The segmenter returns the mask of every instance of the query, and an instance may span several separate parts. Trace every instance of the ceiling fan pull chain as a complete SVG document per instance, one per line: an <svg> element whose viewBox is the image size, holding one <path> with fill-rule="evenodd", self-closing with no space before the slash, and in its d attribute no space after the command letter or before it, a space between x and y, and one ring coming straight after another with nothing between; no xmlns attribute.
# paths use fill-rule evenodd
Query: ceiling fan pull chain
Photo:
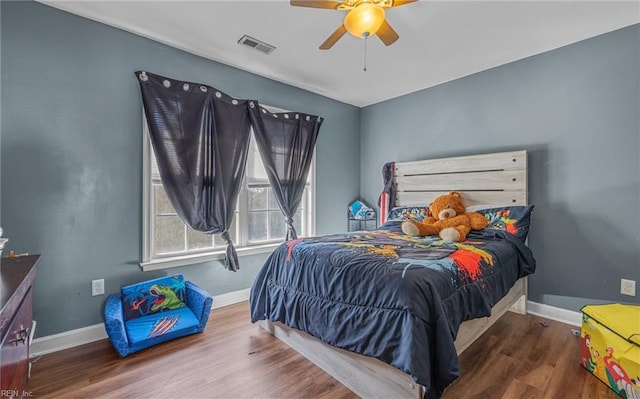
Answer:
<svg viewBox="0 0 640 399"><path fill-rule="evenodd" d="M367 41L368 37L365 37L364 40L364 62L363 60L364 66L363 71L367 72Z"/></svg>

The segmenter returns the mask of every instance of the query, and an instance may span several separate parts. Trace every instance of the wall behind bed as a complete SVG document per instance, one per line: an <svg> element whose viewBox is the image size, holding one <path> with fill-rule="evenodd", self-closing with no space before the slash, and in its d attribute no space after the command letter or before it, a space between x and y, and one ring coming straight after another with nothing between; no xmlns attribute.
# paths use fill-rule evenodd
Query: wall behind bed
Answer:
<svg viewBox="0 0 640 399"><path fill-rule="evenodd" d="M107 294L117 292L122 285L155 277L180 272L215 295L248 288L268 254L240 257L240 272L227 273L221 261L144 273L137 266L141 256L142 115L139 86L132 72L141 69L176 78L209 84L233 96L254 98L274 106L320 115L325 118L317 144L317 233L339 232L345 229L344 207L359 195L359 108L348 105L199 57L129 33L34 2L1 2L2 138L2 225L11 241L6 249L42 254L35 283L34 318L38 321L37 336L44 336L103 322L101 314L105 296L90 297L90 280L105 278Z"/></svg>
<svg viewBox="0 0 640 399"><path fill-rule="evenodd" d="M640 297L620 296L620 278L640 280L640 26L636 25L408 95L364 108L361 115L361 193L366 200L374 204L381 189L381 167L389 160L405 161L522 149L529 151L529 202L536 205L529 240L538 262L538 270L530 279L530 300L549 305L577 311L583 304L604 301L639 302Z"/></svg>

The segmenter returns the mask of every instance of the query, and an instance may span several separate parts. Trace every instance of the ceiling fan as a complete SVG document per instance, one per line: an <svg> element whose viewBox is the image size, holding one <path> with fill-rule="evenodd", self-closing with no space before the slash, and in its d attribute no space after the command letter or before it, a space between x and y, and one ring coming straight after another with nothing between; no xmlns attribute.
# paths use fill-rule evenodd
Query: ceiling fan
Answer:
<svg viewBox="0 0 640 399"><path fill-rule="evenodd" d="M343 24L336 29L318 48L324 50L330 49L344 34L348 32L358 38L367 38L372 35L376 34L387 47L392 44L400 37L385 19L385 9L396 7L411 3L418 0L349 0L339 1L317 0L291 0L290 4L294 6L347 11Z"/></svg>

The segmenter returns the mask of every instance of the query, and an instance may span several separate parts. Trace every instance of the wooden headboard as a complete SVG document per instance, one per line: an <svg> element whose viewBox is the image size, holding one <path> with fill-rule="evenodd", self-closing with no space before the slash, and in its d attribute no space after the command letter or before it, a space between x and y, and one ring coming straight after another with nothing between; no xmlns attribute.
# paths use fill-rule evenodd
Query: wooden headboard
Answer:
<svg viewBox="0 0 640 399"><path fill-rule="evenodd" d="M527 205L527 152L523 150L497 153L456 157L399 163L395 163L394 180L396 191L395 206L406 206L429 205L433 199L452 190L460 191L466 206L485 204L506 205Z"/></svg>

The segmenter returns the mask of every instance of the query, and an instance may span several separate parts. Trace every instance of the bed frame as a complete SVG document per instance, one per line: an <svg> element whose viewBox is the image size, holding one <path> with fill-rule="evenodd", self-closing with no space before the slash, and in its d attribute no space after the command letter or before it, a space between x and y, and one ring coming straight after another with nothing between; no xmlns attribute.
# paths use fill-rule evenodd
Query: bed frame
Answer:
<svg viewBox="0 0 640 399"><path fill-rule="evenodd" d="M452 190L461 192L466 206L486 204L503 205L527 205L527 154L525 150L497 153L399 163L395 163L394 182L396 189L395 206L427 205L436 197ZM263 320L259 325L310 360L361 397L368 398L424 398L424 388L414 382L411 376L392 366L379 360L331 346L305 333L282 324ZM518 280L505 297L494 306L490 317L468 320L461 325L455 343L458 355L467 348L508 310L526 314L527 281L526 277Z"/></svg>

